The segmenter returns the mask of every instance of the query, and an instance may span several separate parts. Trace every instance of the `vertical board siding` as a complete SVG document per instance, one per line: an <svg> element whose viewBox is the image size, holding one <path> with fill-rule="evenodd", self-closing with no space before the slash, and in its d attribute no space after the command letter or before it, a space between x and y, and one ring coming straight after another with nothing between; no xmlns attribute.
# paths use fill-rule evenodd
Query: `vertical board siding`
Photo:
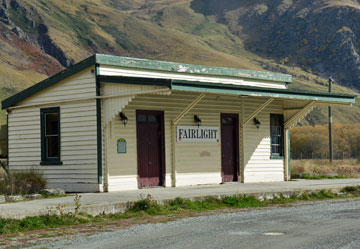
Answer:
<svg viewBox="0 0 360 249"><path fill-rule="evenodd" d="M97 177L97 141L96 133L97 129L96 116L96 103L95 99L87 100L76 102L66 102L59 104L45 104L51 101L65 101L70 99L74 99L95 96L95 76L91 72L91 67L38 93L22 101L19 105L38 104L41 106L14 109L9 116L9 168L14 171L19 170L23 170L36 169L43 173L48 182L48 187L59 187L69 191L98 191L99 187ZM60 106L61 150L61 160L64 165L54 165L40 166L41 156L40 113L40 108L51 107Z"/></svg>
<svg viewBox="0 0 360 249"><path fill-rule="evenodd" d="M109 189L119 190L134 187L137 175L136 126L136 110L164 110L166 174L171 174L171 122L200 94L178 91L168 95L138 95L122 110L128 118L128 124L124 126L117 115L106 127L106 137L107 159L110 181ZM257 116L262 122L261 128L257 130L251 121L245 128L245 178L245 182L256 181L283 181L283 160L270 160L270 113L282 113L282 101L275 101ZM217 143L176 143L176 160L177 186L191 185L221 182L221 140ZM216 126L220 128L220 113L241 113L241 98L233 96L224 96L208 95L202 99L177 125L196 125L193 118L195 114L199 116L204 126ZM245 105L245 118L251 114L254 110L268 99L264 98L246 97L244 101ZM125 138L127 143L127 154L117 154L117 141L121 138ZM168 178L165 186L172 186ZM127 177L123 185L119 181ZM103 86L106 90L107 84ZM111 187L111 182L115 187ZM131 186L126 184L131 182Z"/></svg>

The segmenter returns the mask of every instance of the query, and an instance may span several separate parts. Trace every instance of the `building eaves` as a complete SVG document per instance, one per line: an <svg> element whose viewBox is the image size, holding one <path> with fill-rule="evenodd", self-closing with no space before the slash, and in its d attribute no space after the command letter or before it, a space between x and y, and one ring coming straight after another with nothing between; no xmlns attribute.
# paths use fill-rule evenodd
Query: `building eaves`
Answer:
<svg viewBox="0 0 360 249"><path fill-rule="evenodd" d="M103 65L124 67L171 72L180 73L184 73L202 75L209 75L227 77L233 77L263 80L280 82L291 83L292 81L292 76L287 74L257 71L232 68L209 66L189 64L171 62L125 57L109 55L100 54L96 54L96 63Z"/></svg>
<svg viewBox="0 0 360 249"><path fill-rule="evenodd" d="M137 84L146 85L168 86L170 90L176 90L194 92L201 92L217 94L227 94L247 96L266 97L271 97L284 99L305 100L310 100L327 102L342 103L348 104L355 103L356 95L340 93L335 93L321 92L298 90L257 87L231 84L224 84L205 82L200 82L180 80L158 79L150 78L115 76L99 76L99 81L102 83Z"/></svg>
<svg viewBox="0 0 360 249"><path fill-rule="evenodd" d="M286 99L309 100L329 102L346 103L350 104L355 103L356 95L340 93L317 92L300 90L282 89L268 88L245 86L234 85L228 84L218 84L202 82L197 82L181 81L175 80L177 81L172 81L171 88L174 90L191 91L200 92L204 92L222 94L233 94L247 96L270 97Z"/></svg>

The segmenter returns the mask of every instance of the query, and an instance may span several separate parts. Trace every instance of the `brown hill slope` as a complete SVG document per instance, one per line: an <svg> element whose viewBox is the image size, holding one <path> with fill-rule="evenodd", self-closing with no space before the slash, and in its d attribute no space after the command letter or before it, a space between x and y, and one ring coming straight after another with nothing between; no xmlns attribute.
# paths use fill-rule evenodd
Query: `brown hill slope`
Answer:
<svg viewBox="0 0 360 249"><path fill-rule="evenodd" d="M325 90L326 79L303 70L307 65L298 64L297 59L288 59L275 53L264 53L269 46L273 47L269 38L273 27L268 23L271 17L259 18L272 6L285 9L288 4L292 8L301 8L294 1L257 1L213 0L208 1L196 0L75 0L0 0L0 99L4 98L94 53L106 53L118 55L209 65L235 67L258 70L269 70L293 74L297 83L293 86L314 90ZM336 109L335 121L344 123L360 121L360 107L357 105L349 111L340 108ZM333 8L357 6L357 2L343 1L339 4L334 1L318 1L326 5L338 5ZM326 113L319 108L318 114L309 117L309 122L318 122L318 118ZM351 90L338 86L335 91L354 93ZM4 122L4 116L0 116L0 123ZM272 14L275 20L279 15ZM268 30L267 37L263 32Z"/></svg>

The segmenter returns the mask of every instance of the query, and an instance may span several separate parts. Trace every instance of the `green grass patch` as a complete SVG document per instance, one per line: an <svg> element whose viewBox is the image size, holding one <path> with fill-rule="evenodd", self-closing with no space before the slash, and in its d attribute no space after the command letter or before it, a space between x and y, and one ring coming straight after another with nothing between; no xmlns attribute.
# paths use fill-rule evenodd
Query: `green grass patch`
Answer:
<svg viewBox="0 0 360 249"><path fill-rule="evenodd" d="M20 220L10 219L0 219L0 234L11 234L29 231L67 226L90 223L96 223L122 219L137 218L141 219L145 217L181 213L191 213L202 212L210 210L225 209L238 209L254 207L265 207L282 204L291 203L299 201L310 201L331 199L338 198L347 198L360 197L360 186L344 187L339 194L330 193L326 190L311 192L305 192L300 195L285 196L281 195L275 195L270 199L260 200L252 196L243 195L237 196L230 196L219 198L209 196L201 200L197 200L193 201L184 199L179 197L162 205L153 200L150 195L130 205L126 212L114 214L104 214L96 216L76 212L70 213L60 212L62 215L45 215L37 217L28 217ZM80 200L79 196L76 200Z"/></svg>
<svg viewBox="0 0 360 249"><path fill-rule="evenodd" d="M302 179L312 180L316 180L333 179L345 179L346 177L341 175L337 176L320 175L312 175L308 173L305 173L301 174L301 176Z"/></svg>
<svg viewBox="0 0 360 249"><path fill-rule="evenodd" d="M96 220L82 218L81 216L77 217L72 215L68 214L63 216L55 215L47 215L36 217L27 217L23 219L19 220L11 219L0 219L0 234L4 234L15 233L30 231L57 227L75 225L79 224L83 224Z"/></svg>

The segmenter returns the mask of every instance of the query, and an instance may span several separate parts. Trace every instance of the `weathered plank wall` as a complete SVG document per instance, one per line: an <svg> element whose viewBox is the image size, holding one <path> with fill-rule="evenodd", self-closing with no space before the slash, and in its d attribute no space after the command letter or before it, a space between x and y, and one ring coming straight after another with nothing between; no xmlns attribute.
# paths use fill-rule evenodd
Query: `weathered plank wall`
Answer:
<svg viewBox="0 0 360 249"><path fill-rule="evenodd" d="M136 139L136 110L163 110L165 115L166 172L166 185L171 186L170 174L171 170L171 122L199 95L195 93L179 92L174 92L169 96L155 95L142 95L136 97L122 110L129 119L128 123L125 127L121 122L119 117L115 117L106 128L106 161L109 168L109 190L126 189L132 189L137 188L137 162ZM245 127L245 182L280 181L284 180L283 169L283 160L270 160L270 113L282 113L282 101L275 101L257 116L263 122L259 131L251 121ZM221 183L221 140L217 143L176 143L176 152L177 186L216 183ZM204 126L220 126L220 113L238 113L241 118L241 98L233 96L222 96L208 95L198 104L180 121L177 125L195 125L193 117L196 113L201 119ZM248 116L258 107L265 102L266 98L247 97L244 102L245 108L244 117ZM120 138L125 138L127 142L127 154L117 154L116 142ZM118 88L130 86L123 84L116 84Z"/></svg>
<svg viewBox="0 0 360 249"><path fill-rule="evenodd" d="M96 89L95 84L95 76L90 70L94 68L89 68L78 73L26 99L18 104L19 106L23 105L38 104L42 106L14 109L9 116L9 164L10 170L20 170L37 169L41 171L48 180L48 187L59 187L69 191L99 191L97 172L97 135L96 108L95 99L78 102L68 102L42 105L49 102L89 97L94 97ZM60 106L61 150L61 160L64 165L58 165L40 166L41 156L40 115L40 108L51 107L56 107Z"/></svg>

